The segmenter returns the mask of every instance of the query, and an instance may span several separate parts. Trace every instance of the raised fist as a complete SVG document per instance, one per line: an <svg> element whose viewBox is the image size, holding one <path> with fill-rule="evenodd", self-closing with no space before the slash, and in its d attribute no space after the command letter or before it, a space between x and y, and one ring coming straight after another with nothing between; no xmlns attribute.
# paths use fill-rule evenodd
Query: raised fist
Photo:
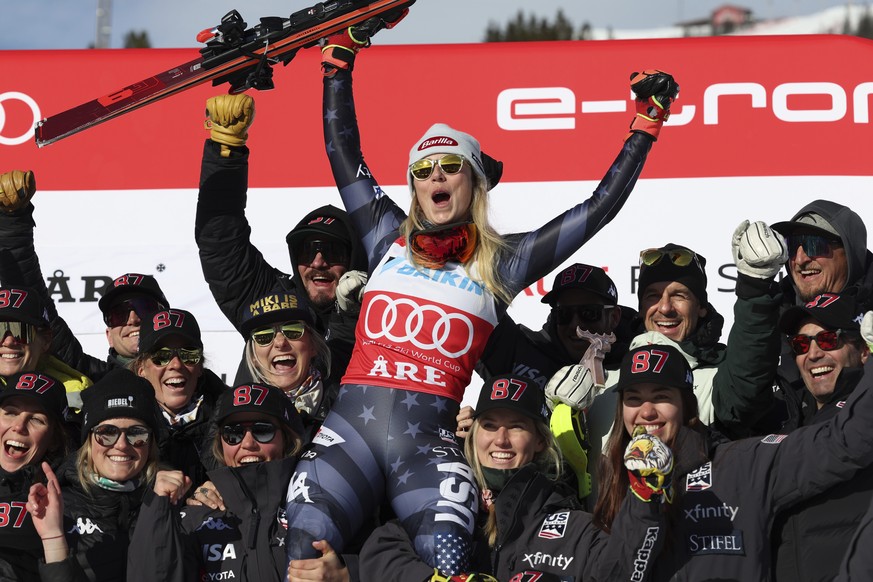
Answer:
<svg viewBox="0 0 873 582"><path fill-rule="evenodd" d="M216 142L225 146L244 146L248 137L247 131L254 119L255 113L255 104L252 97L243 93L237 94L225 94L212 97L207 100L206 113L207 117L205 127L210 130L212 141ZM225 148L221 148L224 156Z"/></svg>
<svg viewBox="0 0 873 582"><path fill-rule="evenodd" d="M739 273L752 277L762 279L769 279L774 277L788 260L787 245L783 236L769 227L766 223L759 221L752 223L745 219L735 230L732 239L732 251L734 262Z"/></svg>
<svg viewBox="0 0 873 582"><path fill-rule="evenodd" d="M371 37L384 28L392 28L408 14L408 7L403 9L390 11L374 16L359 24L340 31L327 38L322 47L322 72L327 77L331 77L340 69L353 70L355 58L358 51L369 46Z"/></svg>
<svg viewBox="0 0 873 582"><path fill-rule="evenodd" d="M562 403L576 410L580 410L588 408L594 400L596 393L593 377L589 369L585 365L578 364L562 368L550 378L544 390L547 404L550 410L554 410L555 406Z"/></svg>
<svg viewBox="0 0 873 582"><path fill-rule="evenodd" d="M0 207L4 212L10 213L25 207L36 191L35 178L32 171L13 170L0 175Z"/></svg>
<svg viewBox="0 0 873 582"><path fill-rule="evenodd" d="M674 100L678 98L679 87L672 75L655 69L632 73L630 81L631 89L635 93L636 115L631 124L631 132L641 132L649 135L656 141L663 123L670 117L670 107Z"/></svg>

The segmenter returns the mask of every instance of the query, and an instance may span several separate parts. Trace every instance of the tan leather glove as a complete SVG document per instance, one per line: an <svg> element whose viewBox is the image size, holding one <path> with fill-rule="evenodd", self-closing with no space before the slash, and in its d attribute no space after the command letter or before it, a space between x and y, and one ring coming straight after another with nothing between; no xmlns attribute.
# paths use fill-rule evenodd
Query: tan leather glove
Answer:
<svg viewBox="0 0 873 582"><path fill-rule="evenodd" d="M36 189L34 173L31 171L14 170L0 175L0 207L4 212L9 213L16 211L24 207L35 193Z"/></svg>
<svg viewBox="0 0 873 582"><path fill-rule="evenodd" d="M255 114L255 105L252 97L243 93L231 95L227 94L212 97L207 100L205 127L210 130L212 140L224 146L241 146L245 145L248 135L247 131L253 121ZM222 155L229 155L228 149L222 146Z"/></svg>

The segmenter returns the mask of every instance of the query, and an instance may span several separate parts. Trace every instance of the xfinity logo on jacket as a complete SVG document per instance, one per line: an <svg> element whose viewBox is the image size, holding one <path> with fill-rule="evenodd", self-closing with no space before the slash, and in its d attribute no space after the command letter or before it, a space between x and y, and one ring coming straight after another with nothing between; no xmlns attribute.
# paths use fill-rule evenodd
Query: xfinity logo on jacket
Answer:
<svg viewBox="0 0 873 582"><path fill-rule="evenodd" d="M541 565L547 565L553 567L558 567L565 571L570 564L574 560L573 556L568 557L561 555L554 556L540 552L533 554L525 554L523 561L526 562L533 567Z"/></svg>

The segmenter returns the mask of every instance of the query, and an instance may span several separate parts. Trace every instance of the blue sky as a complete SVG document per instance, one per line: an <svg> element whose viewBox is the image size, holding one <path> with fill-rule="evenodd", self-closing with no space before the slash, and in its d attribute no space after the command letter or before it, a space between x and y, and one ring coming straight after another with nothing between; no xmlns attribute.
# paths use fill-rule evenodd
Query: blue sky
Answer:
<svg viewBox="0 0 873 582"><path fill-rule="evenodd" d="M697 0L663 0L657 3L624 0L429 0L418 0L406 22L379 39L386 44L480 42L490 21L505 23L521 9L542 16L554 17L559 8L578 27L587 21L595 28L642 29L669 26L679 21L703 17L725 1ZM124 34L131 30L146 30L154 48L196 47L195 34L217 23L228 10L236 7L251 26L261 16L284 16L314 3L308 0L114 0L112 19L113 30L111 47L120 48ZM84 48L94 42L97 0L5 0L3 8L4 32L0 39L0 49L59 49ZM738 0L732 3L749 7L758 18L805 15L846 3L838 0Z"/></svg>

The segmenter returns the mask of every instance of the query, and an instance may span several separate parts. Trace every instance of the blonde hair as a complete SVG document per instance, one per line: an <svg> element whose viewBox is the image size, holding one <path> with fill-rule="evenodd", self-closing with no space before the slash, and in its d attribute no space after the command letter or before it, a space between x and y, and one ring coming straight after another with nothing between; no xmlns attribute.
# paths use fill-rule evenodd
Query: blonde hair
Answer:
<svg viewBox="0 0 873 582"><path fill-rule="evenodd" d="M330 350L324 338L307 323L304 323L305 331L303 337L308 337L314 347L315 355L311 364L318 368L322 373L324 379L330 376L331 366L331 355ZM268 384L272 385L259 361L255 352L255 341L249 336L246 341L245 352L245 361L246 367L253 381L257 383Z"/></svg>
<svg viewBox="0 0 873 582"><path fill-rule="evenodd" d="M93 446L92 433L89 432L84 442L77 453L76 473L81 487L87 494L91 495L94 484L92 480L93 475L99 475L94 464L92 450ZM154 430L149 427L152 432L148 443L149 451L147 463L138 476L143 475L142 484L146 486L151 486L159 469L159 453L156 440L157 436ZM126 435L122 434L118 438L126 438Z"/></svg>
<svg viewBox="0 0 873 582"><path fill-rule="evenodd" d="M554 480L558 479L562 472L562 456L554 436L544 421L534 420L536 434L545 445L544 449L535 455L533 461L537 466L539 470ZM464 442L464 453L480 491L488 488L481 463L476 452L476 441L480 426L480 419L476 417ZM483 528L489 547L494 547L498 538L496 512L493 506L488 508L489 515Z"/></svg>
<svg viewBox="0 0 873 582"><path fill-rule="evenodd" d="M473 180L473 193L470 211L472 221L477 230L477 244L472 256L467 262L469 275L491 292L494 296L507 305L511 303L513 297L505 281L501 279L498 268L500 255L506 248L506 243L490 224L488 217L488 198L486 185L475 172L472 172ZM412 248L410 238L412 233L425 228L422 209L413 190L410 210L408 216L401 225L399 231L401 236L406 242L407 250ZM424 268L410 250L410 259L417 268Z"/></svg>

